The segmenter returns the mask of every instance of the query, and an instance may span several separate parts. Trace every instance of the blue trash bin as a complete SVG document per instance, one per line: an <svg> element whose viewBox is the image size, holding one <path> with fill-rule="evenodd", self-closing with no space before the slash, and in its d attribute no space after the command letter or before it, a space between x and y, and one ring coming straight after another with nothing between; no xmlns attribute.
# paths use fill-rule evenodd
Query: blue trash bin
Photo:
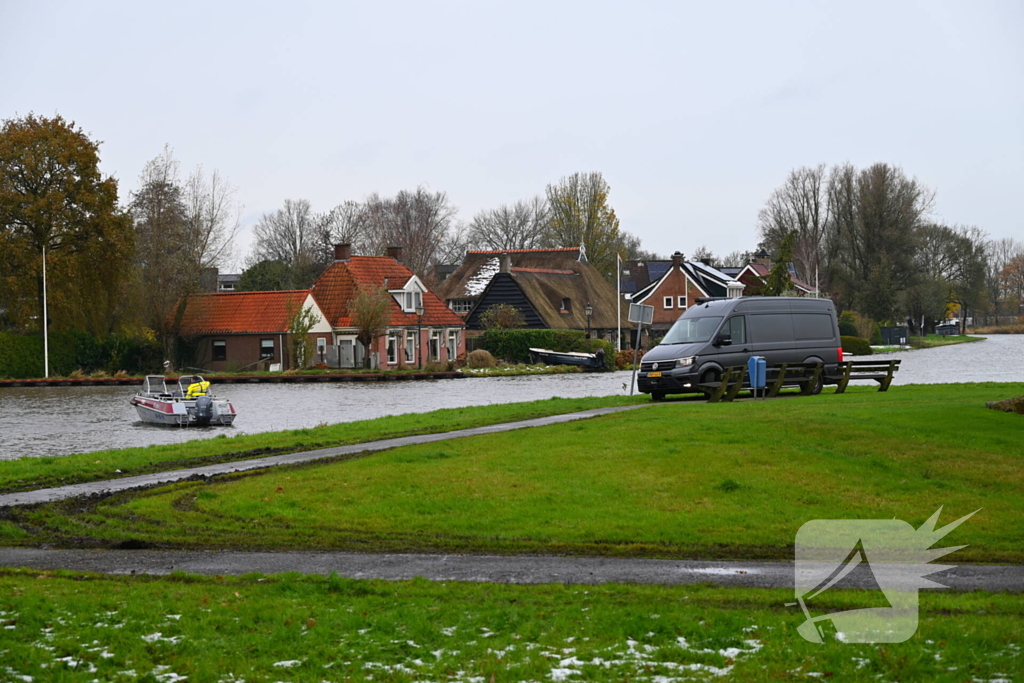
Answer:
<svg viewBox="0 0 1024 683"><path fill-rule="evenodd" d="M758 389L763 391L766 386L766 358L758 356L751 356L748 361L748 373L750 385L756 397Z"/></svg>

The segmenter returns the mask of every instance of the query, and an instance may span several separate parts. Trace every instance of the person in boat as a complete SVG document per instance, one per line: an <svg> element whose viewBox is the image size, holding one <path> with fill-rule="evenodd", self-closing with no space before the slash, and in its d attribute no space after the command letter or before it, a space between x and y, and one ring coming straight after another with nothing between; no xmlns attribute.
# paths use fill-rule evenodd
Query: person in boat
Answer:
<svg viewBox="0 0 1024 683"><path fill-rule="evenodd" d="M207 395L211 383L207 381L198 381L190 384L187 389L185 398L194 398Z"/></svg>

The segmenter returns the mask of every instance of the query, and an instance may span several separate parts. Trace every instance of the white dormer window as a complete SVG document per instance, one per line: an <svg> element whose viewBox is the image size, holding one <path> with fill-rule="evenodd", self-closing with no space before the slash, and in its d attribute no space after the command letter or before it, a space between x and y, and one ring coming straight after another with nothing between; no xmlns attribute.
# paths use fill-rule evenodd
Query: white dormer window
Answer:
<svg viewBox="0 0 1024 683"><path fill-rule="evenodd" d="M663 299L663 307L666 309L673 309L673 296L664 296Z"/></svg>
<svg viewBox="0 0 1024 683"><path fill-rule="evenodd" d="M402 289L390 289L388 290L395 300L405 313L415 313L416 309L423 306L423 294L428 290L416 276L412 276Z"/></svg>

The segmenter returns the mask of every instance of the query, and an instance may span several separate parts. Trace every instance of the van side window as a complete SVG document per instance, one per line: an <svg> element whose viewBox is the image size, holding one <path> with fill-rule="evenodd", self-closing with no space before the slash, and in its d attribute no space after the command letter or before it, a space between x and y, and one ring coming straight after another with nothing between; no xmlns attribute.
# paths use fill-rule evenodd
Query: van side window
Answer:
<svg viewBox="0 0 1024 683"><path fill-rule="evenodd" d="M752 315L751 328L752 336L756 343L771 343L790 342L794 340L793 332L792 315L781 313L770 313L766 314L756 314Z"/></svg>
<svg viewBox="0 0 1024 683"><path fill-rule="evenodd" d="M727 329L730 333L732 344L746 344L746 333L745 320L744 316L741 315L730 318L727 324Z"/></svg>
<svg viewBox="0 0 1024 683"><path fill-rule="evenodd" d="M794 322L795 336L796 340L833 340L835 333L833 329L832 318L829 314L812 314L800 313L793 315Z"/></svg>

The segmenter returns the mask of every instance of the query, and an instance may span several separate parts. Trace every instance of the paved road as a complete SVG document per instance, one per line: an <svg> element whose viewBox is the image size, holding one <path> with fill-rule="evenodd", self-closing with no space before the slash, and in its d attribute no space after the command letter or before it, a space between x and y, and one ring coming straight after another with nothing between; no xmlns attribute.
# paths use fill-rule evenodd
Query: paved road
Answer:
<svg viewBox="0 0 1024 683"><path fill-rule="evenodd" d="M791 562L738 562L572 557L346 553L342 552L256 552L123 550L73 550L0 548L0 567L26 567L43 570L63 569L113 574L141 574L164 575L176 571L205 575L272 574L286 572L326 575L333 573L351 578L401 580L422 577L437 581L459 581L525 584L552 583L600 584L606 583L683 584L707 582L719 585L776 588L793 588L794 568ZM1024 592L1024 566L963 565L929 577L957 591L982 590Z"/></svg>
<svg viewBox="0 0 1024 683"><path fill-rule="evenodd" d="M108 495L117 492L149 488L191 479L204 478L250 470L315 461L348 455L385 450L405 446L562 423L641 408L649 403L629 406L610 407L446 432L411 436L233 462L52 488L0 495L0 508L42 504L72 498Z"/></svg>

